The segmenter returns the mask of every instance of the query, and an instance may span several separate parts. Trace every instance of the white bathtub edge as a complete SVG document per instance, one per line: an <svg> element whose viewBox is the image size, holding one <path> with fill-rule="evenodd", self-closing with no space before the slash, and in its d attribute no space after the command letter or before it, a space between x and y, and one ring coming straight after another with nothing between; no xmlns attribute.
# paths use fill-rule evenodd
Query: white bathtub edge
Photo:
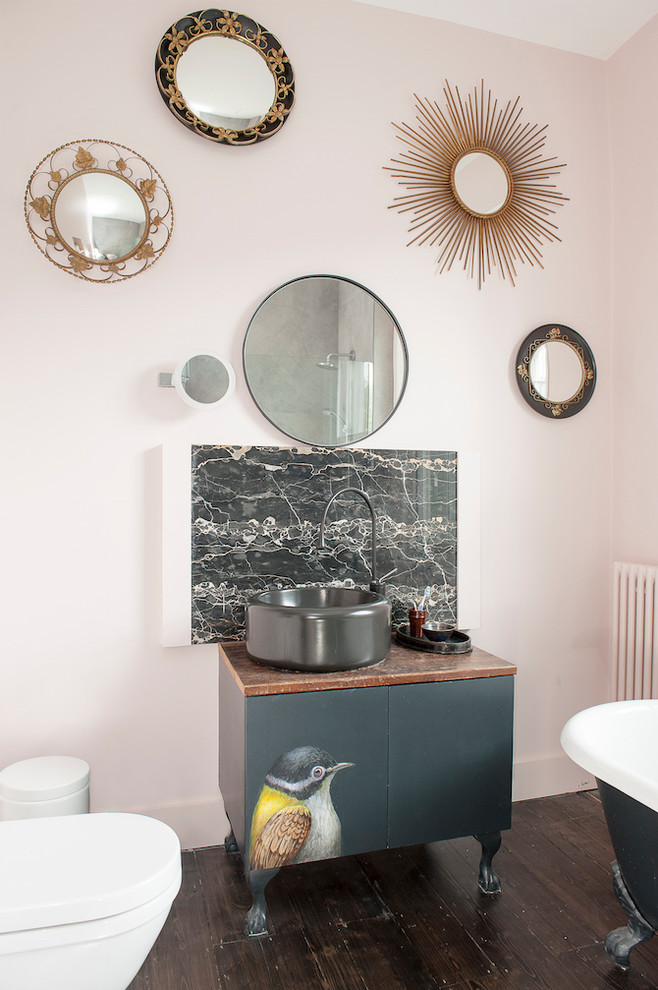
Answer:
<svg viewBox="0 0 658 990"><path fill-rule="evenodd" d="M651 760L655 751L653 741L658 742L658 699L648 699L606 703L581 711L568 720L561 732L560 741L565 752L578 766L658 813L658 771L654 779L641 772L631 763L636 748L640 748L643 744L640 739L634 740L631 733L634 728L640 733L642 726L637 716L649 712L653 713ZM628 722L632 716L635 724ZM615 740L615 729L619 733Z"/></svg>

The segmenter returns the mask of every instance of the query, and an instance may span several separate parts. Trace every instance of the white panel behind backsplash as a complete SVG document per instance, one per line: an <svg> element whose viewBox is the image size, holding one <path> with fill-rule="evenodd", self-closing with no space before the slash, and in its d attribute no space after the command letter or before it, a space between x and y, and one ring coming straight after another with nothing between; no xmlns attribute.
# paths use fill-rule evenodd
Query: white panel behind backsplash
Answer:
<svg viewBox="0 0 658 990"><path fill-rule="evenodd" d="M480 624L480 457L478 452L457 452L457 491L458 495L457 516L457 624L460 631L478 628Z"/></svg>
<svg viewBox="0 0 658 990"><path fill-rule="evenodd" d="M183 442L169 442L162 447L162 645L173 647L189 645L191 641L191 444Z"/></svg>

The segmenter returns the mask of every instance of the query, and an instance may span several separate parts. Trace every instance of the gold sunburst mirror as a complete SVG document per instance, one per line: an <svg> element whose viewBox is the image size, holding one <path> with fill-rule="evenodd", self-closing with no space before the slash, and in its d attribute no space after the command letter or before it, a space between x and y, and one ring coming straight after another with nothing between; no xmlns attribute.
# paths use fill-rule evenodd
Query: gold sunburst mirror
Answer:
<svg viewBox="0 0 658 990"><path fill-rule="evenodd" d="M482 81L465 99L447 81L444 88L445 106L442 110L437 102L415 96L417 114L415 126L394 123L399 138L409 148L385 167L408 192L396 198L389 208L412 215L409 231L415 235L409 243L440 245L437 261L441 273L450 269L455 261L462 262L464 270L481 285L496 266L514 285L517 262L541 265L541 247L544 241L559 241L556 225L551 221L557 207L567 200L556 188L553 181L565 165L554 164L555 158L542 158L546 127L522 122L523 108L519 107L519 98L500 107Z"/></svg>
<svg viewBox="0 0 658 990"><path fill-rule="evenodd" d="M122 145L95 140L80 140L58 147L40 162L30 177L25 196L25 217L30 234L40 251L57 267L79 278L93 282L114 283L137 275L155 263L169 242L173 225L173 209L166 185L152 165L134 151Z"/></svg>

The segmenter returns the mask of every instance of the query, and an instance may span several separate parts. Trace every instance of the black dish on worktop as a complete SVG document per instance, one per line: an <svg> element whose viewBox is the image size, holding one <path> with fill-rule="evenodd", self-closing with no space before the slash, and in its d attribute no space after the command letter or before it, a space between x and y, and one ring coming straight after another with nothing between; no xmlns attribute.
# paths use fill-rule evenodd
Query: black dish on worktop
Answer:
<svg viewBox="0 0 658 990"><path fill-rule="evenodd" d="M471 639L466 633L455 631L444 641L432 641L424 637L411 636L408 623L395 628L395 639L402 645L425 652L451 655L471 652L472 648Z"/></svg>

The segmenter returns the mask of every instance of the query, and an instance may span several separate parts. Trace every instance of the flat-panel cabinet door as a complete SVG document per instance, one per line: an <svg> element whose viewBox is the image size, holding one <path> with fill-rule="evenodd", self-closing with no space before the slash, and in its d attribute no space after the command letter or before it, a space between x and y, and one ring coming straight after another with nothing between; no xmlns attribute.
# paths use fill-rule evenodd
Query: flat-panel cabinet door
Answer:
<svg viewBox="0 0 658 990"><path fill-rule="evenodd" d="M296 822L303 831L311 819L320 830L312 858L325 858L322 849L332 848L331 855L345 855L384 848L386 844L388 692L386 687L344 689L247 698L245 791L246 858L254 811L265 796L269 804L260 804L261 825L263 816L286 806L286 789L297 802L306 806L297 813L289 812L291 826ZM329 794L331 808L326 805L327 794L321 791L328 783L321 773L327 758L313 751L328 755L335 764L351 764L332 773ZM341 832L340 852L330 843L329 833L336 835L336 816ZM302 782L315 772L319 788L314 791L312 775L308 786ZM263 784L271 788L264 793Z"/></svg>
<svg viewBox="0 0 658 990"><path fill-rule="evenodd" d="M514 677L505 676L393 686L390 690L389 716L390 720L389 815L388 847L427 842L471 834L484 834L509 828L511 823L512 734Z"/></svg>

